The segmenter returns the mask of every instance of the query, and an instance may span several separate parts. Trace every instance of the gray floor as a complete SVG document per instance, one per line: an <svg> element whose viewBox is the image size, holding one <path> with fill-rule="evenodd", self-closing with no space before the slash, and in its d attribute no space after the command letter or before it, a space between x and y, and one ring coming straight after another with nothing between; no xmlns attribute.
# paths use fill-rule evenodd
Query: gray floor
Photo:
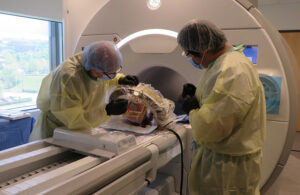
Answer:
<svg viewBox="0 0 300 195"><path fill-rule="evenodd" d="M267 192L265 195L299 195L300 193L300 132L297 132L295 138L293 148L291 152L286 165L281 173L275 182Z"/></svg>

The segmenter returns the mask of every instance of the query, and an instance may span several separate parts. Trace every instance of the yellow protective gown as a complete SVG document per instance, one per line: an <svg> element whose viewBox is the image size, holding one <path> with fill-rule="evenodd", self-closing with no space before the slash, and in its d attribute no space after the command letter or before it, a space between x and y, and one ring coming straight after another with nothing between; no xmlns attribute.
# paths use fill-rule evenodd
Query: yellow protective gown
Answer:
<svg viewBox="0 0 300 195"><path fill-rule="evenodd" d="M200 108L192 110L189 115L193 136L199 147L197 152L193 159L192 166L189 177L189 190L191 195L197 194L213 195L226 194L250 195L259 193L260 168L262 155L261 151L263 146L266 130L266 114L264 90L254 66L244 55L241 48L239 50L227 52L217 58L214 64L205 71L197 86L196 94Z"/></svg>
<svg viewBox="0 0 300 195"><path fill-rule="evenodd" d="M83 68L82 63L81 53L79 53L72 57L71 57L65 61L48 75L43 79L37 100L37 107L42 111L34 127L33 132L30 137L30 140L33 140L45 138L52 136L55 128L60 126L64 126L71 130L94 128L106 122L109 118L105 109L106 104L104 100L105 98L106 92L109 88L118 84L118 79L124 75L118 74L114 79L108 80L96 80L91 78Z"/></svg>

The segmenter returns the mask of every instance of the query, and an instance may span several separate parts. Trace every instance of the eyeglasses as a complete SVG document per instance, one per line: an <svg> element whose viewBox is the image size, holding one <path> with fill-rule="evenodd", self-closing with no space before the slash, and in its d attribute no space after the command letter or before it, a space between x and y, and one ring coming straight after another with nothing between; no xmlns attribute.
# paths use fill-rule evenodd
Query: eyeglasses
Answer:
<svg viewBox="0 0 300 195"><path fill-rule="evenodd" d="M189 57L189 52L187 52L183 51L181 55L184 57Z"/></svg>
<svg viewBox="0 0 300 195"><path fill-rule="evenodd" d="M114 72L113 73L103 72L102 73L106 75L109 79L113 79L117 73L118 73L122 70L122 66L120 64L120 68ZM113 77L111 76L108 75L113 75Z"/></svg>
<svg viewBox="0 0 300 195"><path fill-rule="evenodd" d="M184 51L182 52L182 56L187 57L191 57L188 55L192 55L198 57L199 57L202 55L198 52L196 52L188 50L186 51Z"/></svg>

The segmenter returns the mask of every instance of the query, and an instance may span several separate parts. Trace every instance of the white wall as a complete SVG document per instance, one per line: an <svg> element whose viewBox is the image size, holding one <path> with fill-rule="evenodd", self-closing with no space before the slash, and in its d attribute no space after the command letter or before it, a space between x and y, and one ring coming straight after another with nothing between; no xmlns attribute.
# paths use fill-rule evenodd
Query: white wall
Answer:
<svg viewBox="0 0 300 195"><path fill-rule="evenodd" d="M0 12L7 13L11 13L16 14L22 16L27 16L36 18L49 20L56 21L62 21L63 19L63 11L62 2L64 0L50 0L46 1L42 0L0 0Z"/></svg>
<svg viewBox="0 0 300 195"><path fill-rule="evenodd" d="M87 1L77 0L64 0L64 8L65 30L65 57L72 56L74 51L80 35L85 28L88 22L95 14L101 8L110 0L91 0ZM253 3L258 4L258 8L262 13L277 29L282 30L300 30L300 0L291 0L289 1L285 0L278 1L280 0L249 0Z"/></svg>
<svg viewBox="0 0 300 195"><path fill-rule="evenodd" d="M90 0L86 1L80 0L64 0L64 6L63 10L64 10L65 33L65 58L66 58L72 55L75 49L77 43L81 34L85 28L88 23L88 21L92 19L93 16L97 13L99 9L103 7L109 0Z"/></svg>
<svg viewBox="0 0 300 195"><path fill-rule="evenodd" d="M279 30L300 30L300 2L295 2L293 3L281 3L267 4L259 5L258 8L265 17Z"/></svg>
<svg viewBox="0 0 300 195"><path fill-rule="evenodd" d="M65 34L64 38L65 44L65 58L73 55L74 50L80 35L85 28L88 22L97 12L101 8L110 0L90 0L86 1L80 0L50 0L46 1L40 0L0 0L0 12L11 13L16 13L19 15L31 16L43 19L49 19L55 21L64 21L65 25ZM259 4L258 8L267 19L279 30L300 30L300 4L299 0L288 1L270 0L258 0ZM257 0L250 0L256 3ZM288 3L282 3L284 2L290 2Z"/></svg>

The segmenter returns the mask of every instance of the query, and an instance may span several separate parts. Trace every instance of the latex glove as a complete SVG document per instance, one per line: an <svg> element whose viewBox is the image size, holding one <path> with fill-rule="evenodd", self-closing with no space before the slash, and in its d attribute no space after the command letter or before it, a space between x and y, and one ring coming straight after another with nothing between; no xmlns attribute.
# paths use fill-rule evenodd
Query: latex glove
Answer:
<svg viewBox="0 0 300 195"><path fill-rule="evenodd" d="M127 111L128 101L127 99L114 99L116 100L112 100L109 104L107 104L105 108L107 113L107 115L119 115L125 113Z"/></svg>
<svg viewBox="0 0 300 195"><path fill-rule="evenodd" d="M187 83L183 85L182 97L184 98L188 95L192 97L195 95L196 88L193 84L189 83Z"/></svg>
<svg viewBox="0 0 300 195"><path fill-rule="evenodd" d="M195 96L192 97L188 95L186 96L185 96L184 100L183 98L182 110L188 114L189 114L190 111L194 109L198 109L199 107L199 105L198 101Z"/></svg>
<svg viewBox="0 0 300 195"><path fill-rule="evenodd" d="M122 85L126 85L137 86L139 84L139 80L137 76L132 75L128 75L124 77L123 77L118 80L118 84Z"/></svg>

